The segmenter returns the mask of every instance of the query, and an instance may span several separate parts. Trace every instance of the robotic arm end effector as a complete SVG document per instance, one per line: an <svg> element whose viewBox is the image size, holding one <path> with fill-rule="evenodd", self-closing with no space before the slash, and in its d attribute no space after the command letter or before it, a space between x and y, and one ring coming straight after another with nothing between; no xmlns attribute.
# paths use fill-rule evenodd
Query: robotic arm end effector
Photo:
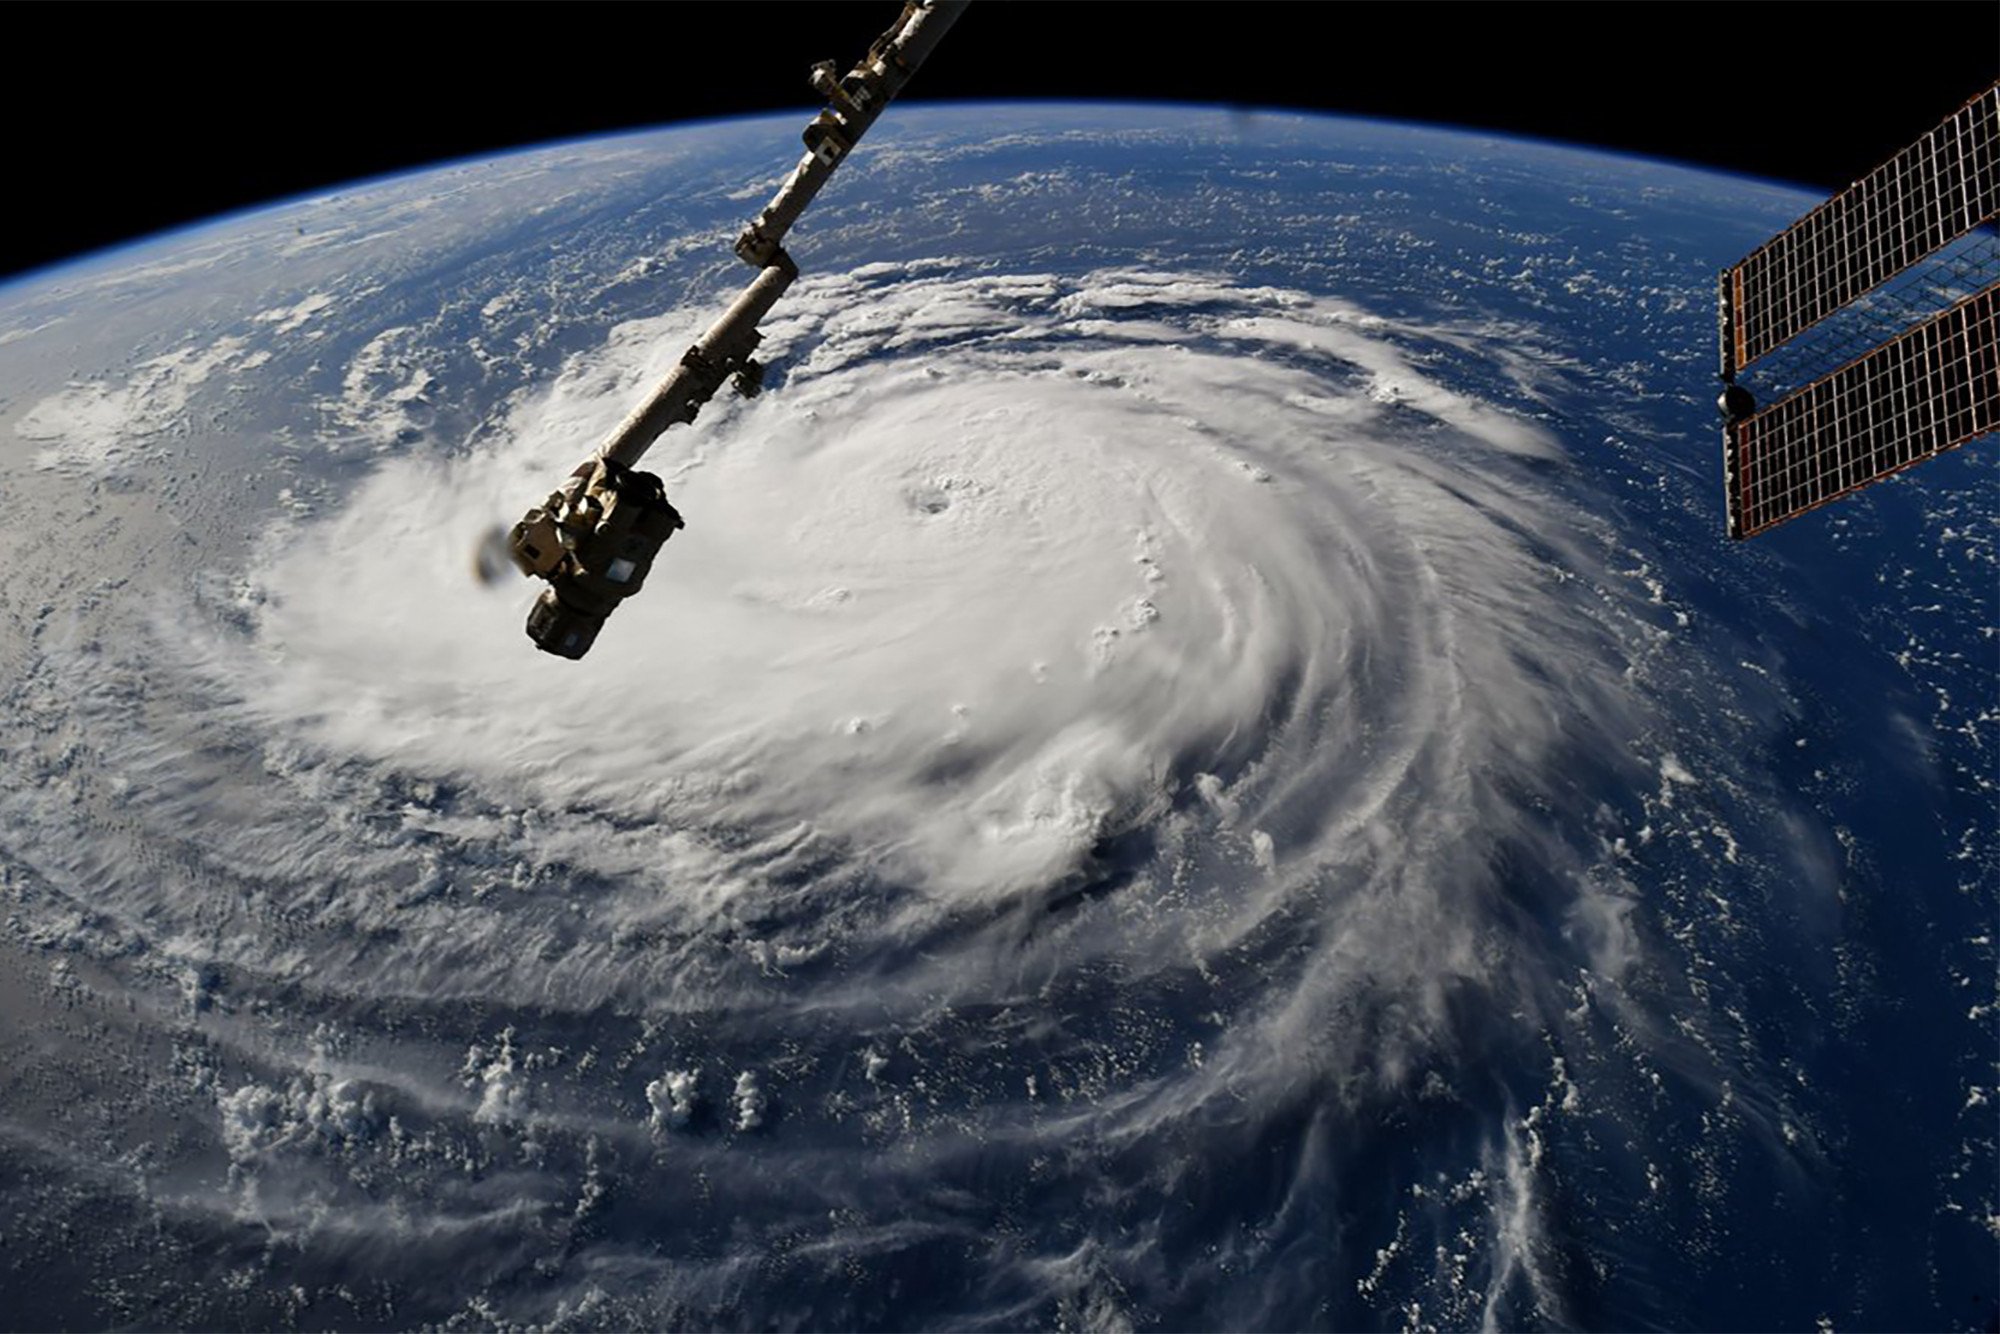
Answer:
<svg viewBox="0 0 2000 1334"><path fill-rule="evenodd" d="M631 469L597 456L581 465L545 503L530 510L508 535L508 553L519 570L549 582L528 617L527 632L540 650L575 660L586 655L606 619L621 601L639 591L661 546L685 524L656 475Z"/></svg>

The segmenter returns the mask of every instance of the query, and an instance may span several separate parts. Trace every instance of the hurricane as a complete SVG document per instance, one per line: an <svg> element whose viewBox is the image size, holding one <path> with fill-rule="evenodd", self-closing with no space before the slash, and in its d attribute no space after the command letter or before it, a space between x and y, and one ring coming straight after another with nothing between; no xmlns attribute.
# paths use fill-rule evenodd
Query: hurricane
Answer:
<svg viewBox="0 0 2000 1334"><path fill-rule="evenodd" d="M716 1218L826 1230L795 1262L806 1269L977 1243L1008 1219L1004 1203L967 1199L967 1172L1083 1195L1112 1170L1120 1234L971 1264L1002 1326L1032 1317L1051 1280L1083 1309L1116 1310L1114 1253L1145 1248L1163 1202L1222 1188L1215 1169L1292 1117L1359 1150L1389 1107L1529 1105L1563 1091L1480 1087L1490 1044L1534 1046L1565 1014L1580 970L1608 986L1670 965L1631 929L1610 811L1580 840L1570 827L1612 790L1663 816L1711 757L1644 746L1665 720L1634 703L1638 675L1668 697L1695 685L1643 587L1612 588L1610 534L1545 481L1569 460L1548 428L1440 385L1424 359L1483 358L1527 392L1561 367L1499 329L1398 326L1337 301L1178 273L980 274L944 261L869 267L809 284L768 332L773 386L663 441L659 463L690 523L649 598L618 618L608 652L571 667L523 651L518 588L475 590L463 558L481 528L609 428L667 351L696 333L686 318L635 322L514 414L502 444L453 463L388 464L331 518L274 524L238 593L251 635L180 647L188 715L204 728L250 728L274 787L206 852L230 872L151 907L197 922L248 890L298 920L246 925L230 966L314 987L335 1007L456 1001L519 1017L466 1057L470 1092L406 1081L403 1056L369 1079L322 1053L218 1095L248 1199L315 1200L278 1147L330 1119L347 1152L397 1154L401 1133L477 1141L486 1124L637 1156L663 1200L687 1199L711 1153L753 1157L753 1181L710 1188ZM1461 1301L1532 1298L1544 1264L1523 1135L1497 1119L1468 1135L1463 1178L1430 1226L1472 1229ZM623 1091L529 1093L526 1029L555 1024L569 1071L588 1016L633 1007L658 1029ZM1303 1216L1260 1246L1282 1249L1317 1230L1319 1166L1268 1183ZM737 1255L671 1266L693 1312L728 1299ZM1280 1286L1225 1313L1226 1323L1276 1327L1300 1318ZM419 1210L418 1233L464 1231L484 1206ZM1245 1254L1170 1280L1203 1289L1261 1248L1245 1236ZM788 1104L782 1117L745 1114L738 1079ZM655 1087L682 1074L688 1110L661 1118ZM977 1095L955 1108L923 1093L946 1073ZM802 1122L820 1123L799 1161L786 1148ZM359 938L371 948L322 956L312 943ZM206 797L184 785L159 823ZM715 1133L686 1134L698 1106Z"/></svg>

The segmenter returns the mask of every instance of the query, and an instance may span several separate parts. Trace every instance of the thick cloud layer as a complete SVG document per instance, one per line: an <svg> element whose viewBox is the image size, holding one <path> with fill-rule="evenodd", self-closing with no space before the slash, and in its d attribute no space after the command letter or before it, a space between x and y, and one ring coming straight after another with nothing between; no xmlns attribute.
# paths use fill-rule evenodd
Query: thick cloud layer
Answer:
<svg viewBox="0 0 2000 1334"><path fill-rule="evenodd" d="M611 1323L1041 1323L1112 1327L1164 1311L1227 1325L1294 1326L1418 1306L1443 1323L1568 1320L1574 1251L1547 1172L1556 1122L1605 1114L1630 1132L1588 1166L1654 1192L1678 1113L1659 1103L1662 1073L1732 1111L1690 1140L1717 1176L1746 1141L1786 1163L1819 1155L1760 1055L1727 1049L1741 1016L1699 973L1734 919L1670 936L1629 876L1636 850L1676 845L1698 866L1774 855L1732 815L1750 800L1728 750L1781 695L1761 677L1726 679L1727 631L1687 645L1688 612L1597 510L1609 481L1546 405L1572 367L1522 327L1390 320L1330 298L1191 272L1009 273L945 259L805 279L766 329L769 393L717 402L650 456L690 523L581 664L537 655L520 628L534 585L474 579L479 542L563 477L699 330L693 312L623 325L457 457L384 455L342 496L301 477L237 576L160 603L136 654L48 646L54 675L90 684L75 712L116 760L138 828L157 830L169 870L80 845L63 871L160 942L150 954L218 1049L188 1049L188 1085L212 1108L227 1197L192 1189L173 1205L332 1245L342 1273L386 1227L403 1254L376 1256L392 1284L447 1263L468 1293L499 1293L523 1253L555 1275L511 1314ZM395 422L424 405L422 358L401 354L381 385ZM363 441L388 438L353 375L335 416ZM60 782L25 800L59 822ZM1825 867L1800 871L1804 899L1826 895Z"/></svg>
<svg viewBox="0 0 2000 1334"><path fill-rule="evenodd" d="M1673 642L1641 582L1614 577L1558 430L1449 386L1430 367L1478 368L1527 405L1557 364L1520 330L1390 323L1335 301L1188 273L996 274L940 260L806 280L767 330L772 392L714 404L651 456L691 523L581 665L536 655L519 628L531 587L481 588L469 570L481 534L555 483L697 330L685 315L632 324L516 410L497 444L452 460L389 460L332 515L277 523L232 599L244 631L187 640L177 613L159 623L222 724L258 737L274 788L257 819L218 832L217 860L256 881L300 888L310 941L370 940L330 951L255 929L232 942L232 962L370 1003L458 998L503 1011L631 1009L682 1028L672 1056L607 1105L539 1107L513 1036L464 1060L472 1126L582 1125L641 1144L715 1131L756 1138L812 1210L904 1216L898 1241L837 1228L823 1245L905 1255L959 1229L945 1200L972 1144L1016 1170L1061 1145L1086 1156L1053 1192L1106 1191L1142 1243L1185 1249L1145 1201L1221 1192L1228 1163L1301 1114L1338 1139L1416 1094L1481 1106L1480 1053L1532 1048L1557 1018L1578 967L1613 987L1645 961L1613 843L1578 812L1694 779L1675 756L1634 751L1682 689L1659 669ZM1451 1215L1489 1218L1460 1312L1539 1289L1534 1119L1474 1139ZM345 1143L381 1121L338 1062L316 1061L288 1085L218 1090L225 1133L240 1166L271 1171L272 1149L324 1124ZM1115 1324L1114 1263L1076 1253L984 1270L1002 1322L1059 1288ZM1335 1153L1276 1187L1304 1195L1282 1235L1317 1235ZM743 1169L722 1196L745 1219L791 1218ZM689 1310L733 1310L716 1274L677 1291ZM400 1096L450 1104L419 1062ZM838 1123L872 1127L842 1168ZM1293 1319L1282 1302L1232 1319ZM199 895L153 909L202 916Z"/></svg>
<svg viewBox="0 0 2000 1334"><path fill-rule="evenodd" d="M1468 829L1505 840L1496 792L1539 789L1565 738L1601 754L1629 734L1617 609L1575 598L1580 515L1552 513L1523 458L1560 468L1563 448L1545 428L1445 389L1413 363L1451 331L1394 328L1336 303L1178 274L1105 273L1080 281L962 273L941 265L873 269L807 284L769 332L776 390L757 401L719 403L653 455L692 524L664 553L659 576L580 666L536 656L520 636L521 584L487 595L465 577L479 532L559 479L691 331L669 322L625 326L611 349L520 410L506 447L448 463L390 463L333 519L274 531L258 574L256 657L217 664L248 676L247 709L333 753L462 776L482 790L604 810L632 828L563 848L578 867L646 883L647 914L696 914L758 889L759 865L804 841L869 883L897 885L891 940L945 915L1065 893L1101 874L1108 844L1192 822L1225 828L1221 842L1190 838L1189 858L1230 854L1277 886L1367 861L1420 885L1467 853ZM1271 908L1260 890L1203 927L1233 937Z"/></svg>

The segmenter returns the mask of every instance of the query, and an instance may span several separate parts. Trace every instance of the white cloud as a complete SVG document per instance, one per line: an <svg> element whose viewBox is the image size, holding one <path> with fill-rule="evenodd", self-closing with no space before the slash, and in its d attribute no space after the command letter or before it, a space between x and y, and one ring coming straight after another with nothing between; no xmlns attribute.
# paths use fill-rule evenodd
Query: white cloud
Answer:
<svg viewBox="0 0 2000 1334"><path fill-rule="evenodd" d="M763 1127L768 1113L768 1098L755 1071L746 1070L739 1073L735 1082L731 1100L734 1111L734 1128L740 1132L749 1132Z"/></svg>
<svg viewBox="0 0 2000 1334"><path fill-rule="evenodd" d="M490 448L460 460L388 458L344 504L272 526L235 607L249 633L190 643L179 621L161 623L266 743L270 772L316 811L354 809L356 829L380 820L376 774L436 774L466 795L455 804L408 801L379 855L424 839L447 851L413 886L380 890L342 838L217 853L276 879L338 877L337 913L358 924L398 918L403 934L353 962L354 986L397 986L415 965L425 994L706 1013L784 985L824 1010L889 1011L1010 994L1023 972L1110 954L1125 979L1191 966L1221 977L1272 922L1310 915L1313 963L1253 997L1160 1098L1128 1108L1134 1134L1212 1098L1285 1098L1336 1071L1349 1097L1411 1077L1471 991L1521 1017L1559 1008L1546 950L1571 949L1610 978L1633 974L1644 942L1625 927L1623 892L1537 812L1568 755L1621 756L1654 707L1627 674L1645 634L1643 590L1607 571L1594 517L1547 487L1541 459L1562 446L1504 408L1428 391L1383 404L1383 374L1414 385L1429 332L1329 301L1190 275L987 276L930 263L805 280L765 332L774 382L760 399L717 401L651 455L690 523L582 663L536 654L520 628L533 585L478 586L469 563L481 533L547 493L698 333L704 311L627 324L513 414ZM1577 943L1516 950L1493 907L1496 848L1562 876ZM523 1118L526 1076L506 1047L467 1060L478 1120ZM692 1061L644 1085L649 1130L686 1125L697 1098ZM920 1115L884 1075L890 1047L857 1035L870 1054L855 1077L884 1128ZM1075 311L1116 309L1184 331L1178 342L1120 338L1120 316L1080 329ZM727 1125L768 1120L761 1078L720 1095ZM885 330L946 329L923 353L883 347ZM1334 1021L1394 996L1393 1028ZM448 959L422 946L429 913L454 943ZM1659 782L1655 761L1633 759L1635 791ZM1102 901L1083 891L1107 882L1136 886Z"/></svg>
<svg viewBox="0 0 2000 1334"><path fill-rule="evenodd" d="M96 478L122 472L147 453L159 437L186 431L186 411L196 391L217 373L251 368L260 363L242 338L225 337L204 345L191 344L138 364L123 375L74 383L32 405L14 424L13 431L19 438L46 443L34 458L36 468L81 478Z"/></svg>
<svg viewBox="0 0 2000 1334"><path fill-rule="evenodd" d="M675 828L807 819L864 857L947 898L1033 890L1082 865L1097 844L1172 800L1184 763L1217 737L1253 747L1285 670L1361 710L1444 711L1470 728L1471 745L1548 741L1544 710L1506 702L1542 691L1519 657L1548 655L1521 626L1539 612L1564 620L1510 526L1537 503L1504 477L1439 461L1365 388L1392 370L1407 386L1428 384L1349 307L1270 289L1237 290L1201 275L965 276L921 262L804 281L767 330L766 354L787 382L754 402L719 401L652 454L691 525L668 546L645 593L614 617L592 657L572 666L535 654L517 625L532 589L479 590L464 575L480 530L524 510L586 453L698 329L689 315L622 325L601 355L578 359L547 395L520 406L502 446L459 463L391 462L328 522L275 529L256 581L263 592L254 706L339 750L526 783L546 801L574 797L660 814ZM1548 453L1541 430L1430 386L1402 406L1475 442ZM1076 330L1073 313L1124 307L1177 310L1189 337L1173 347ZM1389 697L1352 670L1385 634L1418 658ZM1244 336L1337 357L1330 370L1241 355ZM939 330L950 345L920 355L882 352L884 332ZM364 382L393 360L393 329L355 361Z"/></svg>
<svg viewBox="0 0 2000 1334"><path fill-rule="evenodd" d="M650 1110L649 1122L655 1130L684 1129L689 1125L699 1105L698 1079L699 1069L689 1070L668 1070L658 1079L649 1083L645 1090Z"/></svg>
<svg viewBox="0 0 2000 1334"><path fill-rule="evenodd" d="M272 308L258 313L253 317L257 322L271 324L274 333L283 334L296 330L334 305L334 298L324 293L311 293L293 306Z"/></svg>

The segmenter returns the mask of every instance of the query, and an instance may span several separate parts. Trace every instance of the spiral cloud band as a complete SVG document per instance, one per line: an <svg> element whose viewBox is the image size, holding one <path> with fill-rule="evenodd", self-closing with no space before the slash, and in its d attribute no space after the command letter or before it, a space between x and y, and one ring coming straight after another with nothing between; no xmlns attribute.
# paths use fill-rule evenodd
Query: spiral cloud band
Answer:
<svg viewBox="0 0 2000 1334"><path fill-rule="evenodd" d="M183 721L131 735L128 768L174 770L145 817L163 828L232 805L175 888L113 875L105 894L173 940L188 1000L305 990L325 1022L294 1043L238 1028L248 1079L207 1074L240 1217L294 1236L335 1218L402 1238L383 1267L444 1262L490 1292L518 1245L589 1260L555 1316L655 1323L990 1321L1124 1322L1132 1286L1231 1326L1313 1322L1298 1294L1423 1292L1441 1322L1562 1315L1537 1177L1547 1111L1576 1096L1566 1068L1602 1042L1706 1081L1715 1067L1687 1034L1617 1026L1620 989L1678 969L1635 924L1621 850L1656 837L1735 843L1696 799L1708 757L1658 713L1713 685L1675 647L1685 621L1595 514L1562 430L1538 405L1565 365L1526 329L1389 320L1329 298L1191 272L1004 273L943 259L807 278L766 328L767 394L716 402L650 456L690 524L581 664L538 656L521 633L526 584L477 585L467 564L483 533L555 484L697 330L690 312L623 325L461 457L388 457L325 514L303 497L259 538L248 575L213 597L218 629L190 637L181 609L158 618L156 693ZM1399 1133L1434 1137L1456 1176L1412 1188L1395 1166ZM1324 1255L1368 1190L1391 1202L1394 1232ZM1495 1051L1552 1078L1526 1090L1481 1073ZM757 1295L775 1264L806 1306L788 1316ZM264 780L248 796L221 737L255 753Z"/></svg>
<svg viewBox="0 0 2000 1334"><path fill-rule="evenodd" d="M332 520L274 533L258 583L258 645L272 665L254 678L248 706L342 753L460 774L493 791L526 779L539 804L613 811L644 829L565 849L580 867L615 877L644 868L629 896L669 918L761 892L757 865L815 854L902 890L891 939L933 917L1086 885L1119 837L1189 819L1209 821L1273 884L1320 873L1394 822L1419 851L1448 858L1503 778L1535 788L1560 741L1622 736L1620 625L1605 607L1568 598L1579 516L1549 516L1523 459L1559 467L1562 449L1545 429L1447 390L1414 363L1452 333L1397 328L1330 301L1178 274L970 276L943 264L872 268L809 284L769 331L774 393L713 407L696 428L669 435L652 458L691 521L644 596L618 617L608 652L566 669L522 651L511 603L467 588L463 558L481 527L562 472L688 332L671 321L622 327L606 363L577 368L545 399L522 406L511 445L458 463L390 463ZM1374 855L1410 875L1405 850Z"/></svg>

